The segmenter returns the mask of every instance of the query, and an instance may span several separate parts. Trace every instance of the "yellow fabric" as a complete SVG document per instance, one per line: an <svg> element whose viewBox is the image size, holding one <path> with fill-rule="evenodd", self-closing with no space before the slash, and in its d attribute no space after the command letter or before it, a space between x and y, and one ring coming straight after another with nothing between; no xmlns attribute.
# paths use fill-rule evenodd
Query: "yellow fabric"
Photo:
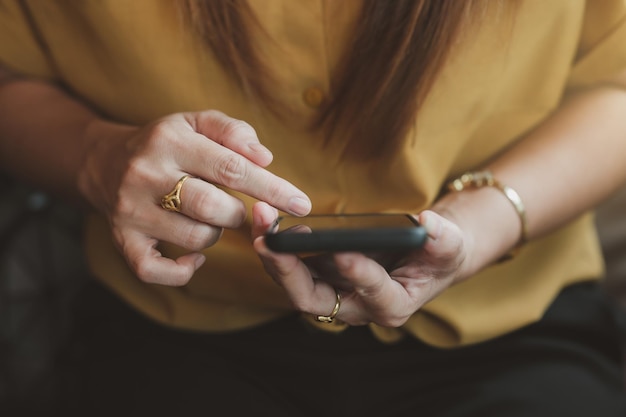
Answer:
<svg viewBox="0 0 626 417"><path fill-rule="evenodd" d="M102 0L95 2L27 1L28 19L14 0L0 0L0 60L16 71L62 83L106 117L122 122L141 124L170 113L215 108L251 123L275 157L270 170L296 184L312 198L315 212L419 211L431 205L447 180L469 169L475 169L557 108L564 94L599 82L626 66L625 0L523 0L514 18L493 8L479 24L467 30L421 111L418 125L408 135L400 153L365 164L339 160L342 143L336 139L328 149L321 150L322 134L304 129L317 111L303 100L303 92L313 87L328 92L331 74L343 52L358 13L359 1L307 0L252 0L251 5L272 42L261 36L257 40L276 79L275 95L293 110L292 125L283 125L248 101L207 51L183 27L172 0ZM373 329L382 340L392 341L405 331L435 345L449 347L486 340L536 321L562 288L571 283L601 277L603 264L591 217L585 215L554 234L529 244L515 260L490 268L452 288L414 315L401 330ZM162 324L202 331L221 331L252 326L292 311L287 297L264 272L250 245L249 226L225 233L220 243L206 251L207 261L185 288L173 288L144 284L134 277L112 244L105 220L95 215L88 219L86 241L88 258L94 274L139 310ZM177 247L164 247L170 257L183 252ZM244 197L248 208L254 202Z"/></svg>

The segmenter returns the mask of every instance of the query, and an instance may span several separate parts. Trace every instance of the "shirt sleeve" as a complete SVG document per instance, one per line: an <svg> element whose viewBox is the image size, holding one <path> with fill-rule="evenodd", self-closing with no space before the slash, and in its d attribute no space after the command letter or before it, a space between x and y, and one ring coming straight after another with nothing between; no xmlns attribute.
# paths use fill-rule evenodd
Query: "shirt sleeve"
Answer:
<svg viewBox="0 0 626 417"><path fill-rule="evenodd" d="M54 78L55 71L48 58L43 45L32 25L28 16L26 1L18 0L0 0L0 63L9 69L20 74L50 80Z"/></svg>
<svg viewBox="0 0 626 417"><path fill-rule="evenodd" d="M587 0L584 20L577 54L568 82L569 89L577 89L586 87L608 79L626 68L626 0Z"/></svg>

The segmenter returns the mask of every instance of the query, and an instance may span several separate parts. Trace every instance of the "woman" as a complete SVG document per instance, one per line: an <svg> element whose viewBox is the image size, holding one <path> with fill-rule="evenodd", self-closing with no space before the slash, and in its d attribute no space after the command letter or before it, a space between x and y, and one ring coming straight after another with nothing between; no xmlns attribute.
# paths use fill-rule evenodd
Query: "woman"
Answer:
<svg viewBox="0 0 626 417"><path fill-rule="evenodd" d="M358 415L622 415L626 408L621 377L616 314L594 285L602 273L602 261L589 211L625 181L626 121L626 2L617 0L600 3L577 1L333 1L37 2L3 0L0 59L7 68L0 96L2 163L12 174L88 204L85 246L92 273L107 290L95 285L81 297L78 367L79 410L85 414L228 414L317 415L323 413ZM332 255L340 277L314 277L297 256L269 252L262 237L280 210L300 217L312 213L409 212L429 231L427 243L391 272L359 252Z"/></svg>

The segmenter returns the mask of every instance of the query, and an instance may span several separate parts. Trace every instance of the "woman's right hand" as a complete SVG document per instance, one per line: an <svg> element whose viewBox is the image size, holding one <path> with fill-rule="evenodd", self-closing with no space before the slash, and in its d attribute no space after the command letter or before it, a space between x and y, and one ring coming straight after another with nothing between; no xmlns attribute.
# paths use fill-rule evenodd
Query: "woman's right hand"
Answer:
<svg viewBox="0 0 626 417"><path fill-rule="evenodd" d="M132 269L142 281L170 285L185 285L206 259L199 251L216 243L224 228L235 228L241 225L247 215L243 201L217 187L222 186L265 202L278 209L297 215L307 215L312 205L307 196L292 184L266 170L272 159L272 153L261 144L253 128L243 121L231 118L220 112L210 110L202 112L173 114L141 128L117 125L99 120L90 124L86 131L85 155L78 180L80 190L87 200L108 218L115 243ZM161 198L172 190L179 179L186 175L192 176L182 186L180 213L168 211L160 206ZM158 249L160 240L186 248L191 252L174 260L162 256Z"/></svg>

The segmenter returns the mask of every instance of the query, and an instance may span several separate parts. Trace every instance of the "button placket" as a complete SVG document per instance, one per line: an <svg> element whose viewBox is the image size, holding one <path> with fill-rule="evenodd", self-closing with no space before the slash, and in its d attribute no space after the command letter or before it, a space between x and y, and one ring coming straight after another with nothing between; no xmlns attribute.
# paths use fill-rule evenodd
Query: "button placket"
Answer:
<svg viewBox="0 0 626 417"><path fill-rule="evenodd" d="M316 109L320 107L323 103L326 97L325 93L322 89L318 87L313 86L305 89L302 94L302 98L305 104L310 107Z"/></svg>

